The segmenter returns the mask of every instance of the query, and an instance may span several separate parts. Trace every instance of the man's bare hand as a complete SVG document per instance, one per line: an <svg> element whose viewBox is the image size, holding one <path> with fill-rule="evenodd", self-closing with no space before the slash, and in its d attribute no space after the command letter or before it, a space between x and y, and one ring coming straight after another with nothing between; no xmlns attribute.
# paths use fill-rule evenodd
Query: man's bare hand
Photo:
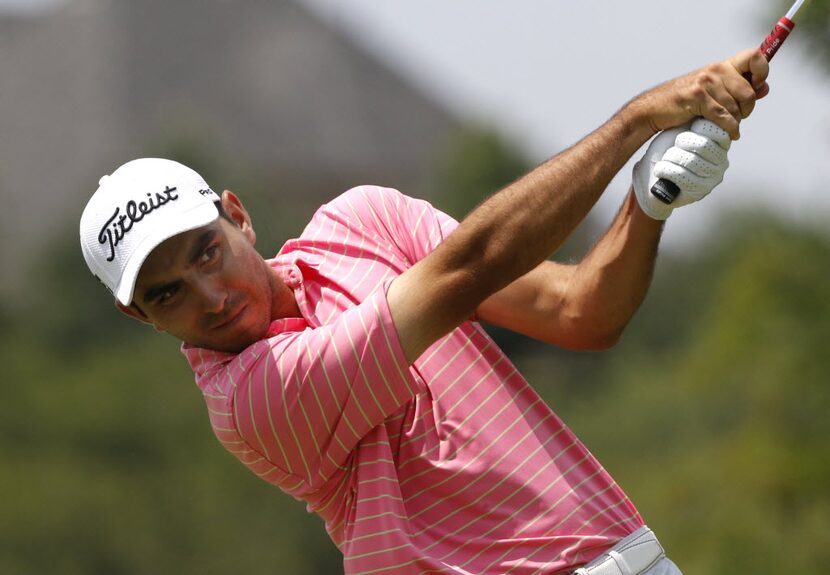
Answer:
<svg viewBox="0 0 830 575"><path fill-rule="evenodd" d="M740 138L740 122L751 114L757 100L766 96L770 91L766 81L769 70L768 62L756 47L741 52L727 60L711 64L663 84L643 94L631 103L648 117L648 121L654 133L681 125L697 117L709 119L727 132L734 141Z"/></svg>

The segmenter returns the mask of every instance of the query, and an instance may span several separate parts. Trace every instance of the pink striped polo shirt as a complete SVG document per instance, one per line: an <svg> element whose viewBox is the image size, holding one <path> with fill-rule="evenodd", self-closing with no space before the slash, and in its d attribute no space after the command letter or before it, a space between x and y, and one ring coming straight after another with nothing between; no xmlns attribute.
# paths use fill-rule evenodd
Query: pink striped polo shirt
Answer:
<svg viewBox="0 0 830 575"><path fill-rule="evenodd" d="M468 321L435 343L411 366L404 359L385 297L389 282L435 248L458 224L427 203L384 188L366 186L352 189L319 209L301 236L288 242L270 263L294 292L302 317L275 320L266 338L236 355L183 347L205 397L212 426L220 442L255 474L302 501L324 520L328 533L343 554L346 574L545 574L565 572L593 558L644 524L641 517L617 484L516 370L476 321Z"/></svg>

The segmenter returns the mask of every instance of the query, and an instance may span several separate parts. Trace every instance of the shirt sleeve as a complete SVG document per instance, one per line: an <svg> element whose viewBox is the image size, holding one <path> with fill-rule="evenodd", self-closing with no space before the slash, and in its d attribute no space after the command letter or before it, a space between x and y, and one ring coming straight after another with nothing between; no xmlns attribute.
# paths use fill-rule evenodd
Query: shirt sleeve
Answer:
<svg viewBox="0 0 830 575"><path fill-rule="evenodd" d="M340 315L336 321L313 329L285 332L257 343L250 350L254 359L238 380L233 396L233 414L238 432L247 445L276 467L293 476L301 478L309 486L319 485L345 466L356 444L415 395L415 383L398 340L386 299L388 283L363 302Z"/></svg>
<svg viewBox="0 0 830 575"><path fill-rule="evenodd" d="M423 200L409 197L394 189L376 186L361 186L349 190L325 206L324 211L329 214L341 214L364 230L371 230L393 245L411 266L431 252L451 234L459 224L455 219Z"/></svg>

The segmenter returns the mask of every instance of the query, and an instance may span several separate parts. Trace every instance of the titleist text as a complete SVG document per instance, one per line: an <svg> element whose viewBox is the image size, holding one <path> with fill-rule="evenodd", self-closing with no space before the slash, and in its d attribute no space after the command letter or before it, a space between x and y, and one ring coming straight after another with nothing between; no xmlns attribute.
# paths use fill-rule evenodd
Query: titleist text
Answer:
<svg viewBox="0 0 830 575"><path fill-rule="evenodd" d="M170 202L177 200L179 196L175 193L178 188L167 186L164 191L156 194L147 193L148 200L137 202L131 200L124 207L124 213L119 206L102 228L98 237L99 243L109 246L110 253L106 260L112 262L115 257L115 249L120 242L133 227L135 223L139 222L148 214Z"/></svg>

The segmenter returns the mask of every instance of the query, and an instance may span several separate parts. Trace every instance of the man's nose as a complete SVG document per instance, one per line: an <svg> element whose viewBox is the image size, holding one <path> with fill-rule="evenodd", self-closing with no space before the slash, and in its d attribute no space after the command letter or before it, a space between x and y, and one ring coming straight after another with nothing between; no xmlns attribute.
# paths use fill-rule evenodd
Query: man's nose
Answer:
<svg viewBox="0 0 830 575"><path fill-rule="evenodd" d="M228 291L224 285L215 279L210 278L200 282L199 288L199 293L204 313L217 314L222 312L227 302L228 296Z"/></svg>

